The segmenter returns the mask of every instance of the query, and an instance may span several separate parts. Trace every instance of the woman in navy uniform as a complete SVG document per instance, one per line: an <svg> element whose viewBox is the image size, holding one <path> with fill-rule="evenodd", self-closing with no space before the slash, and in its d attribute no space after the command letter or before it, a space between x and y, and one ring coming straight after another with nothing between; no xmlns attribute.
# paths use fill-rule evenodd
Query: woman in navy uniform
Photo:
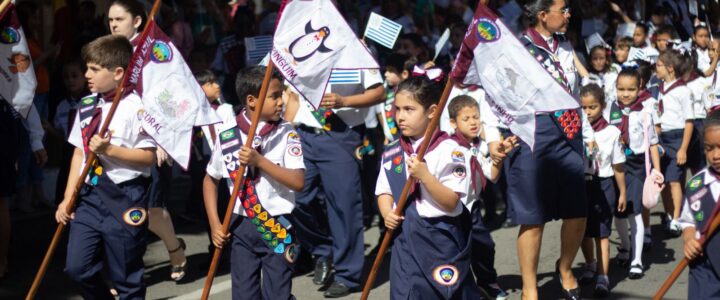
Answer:
<svg viewBox="0 0 720 300"><path fill-rule="evenodd" d="M523 299L537 299L537 269L544 224L555 219L563 219L560 259L556 263L555 274L559 277L562 290L566 299L579 299L578 283L572 273L571 266L579 248L584 233L587 210L584 185L583 138L590 149L596 148L591 129L578 103L577 109L536 114L535 149L531 149L524 141L508 155L507 177L508 191L508 215L512 222L520 225L517 244L518 258L523 281ZM572 46L558 34L566 31L569 22L570 12L565 0L534 0L527 2L524 8L530 26L520 40L531 54L536 57L549 74L571 94L577 85Z"/></svg>

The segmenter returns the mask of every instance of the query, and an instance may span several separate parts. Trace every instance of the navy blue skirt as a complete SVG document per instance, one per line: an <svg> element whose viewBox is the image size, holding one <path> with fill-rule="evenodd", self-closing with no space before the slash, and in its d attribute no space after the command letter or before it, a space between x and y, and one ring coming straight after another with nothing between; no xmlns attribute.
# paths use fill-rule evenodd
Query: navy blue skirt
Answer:
<svg viewBox="0 0 720 300"><path fill-rule="evenodd" d="M687 165L687 163L681 167L677 165L677 153L682 143L684 129L678 129L660 133L660 143L665 150L665 154L661 159L661 163L662 171L664 175L666 183L671 182L684 182L684 176ZM690 151L686 155L690 156Z"/></svg>
<svg viewBox="0 0 720 300"><path fill-rule="evenodd" d="M621 218L625 218L630 214L638 214L642 212L643 206L642 201L644 182L646 177L645 164L645 153L641 154L635 154L626 156L626 161L624 165L626 186L626 199L627 203L625 211L621 213L615 210L615 216Z"/></svg>
<svg viewBox="0 0 720 300"><path fill-rule="evenodd" d="M470 262L471 246L469 237L471 229L471 217L465 208L461 215L454 217L423 218L419 216L414 202L405 210L405 218L394 241L390 266L391 299L395 300L416 299L480 299L480 294L471 273Z"/></svg>
<svg viewBox="0 0 720 300"><path fill-rule="evenodd" d="M582 137L579 132L572 140L567 138L556 120L549 115L536 115L535 145L533 151L525 142L520 141L519 146L511 151L505 161L505 167L507 177L508 216L514 224L535 225L542 224L557 219L585 218L587 214L587 203L584 178L584 169Z"/></svg>
<svg viewBox="0 0 720 300"><path fill-rule="evenodd" d="M606 238L610 236L612 231L612 223L613 213L617 211L618 194L614 177L604 178L593 176L593 179L586 181L588 204L588 213L585 233L585 237L594 238Z"/></svg>
<svg viewBox="0 0 720 300"><path fill-rule="evenodd" d="M720 277L714 270L709 260L705 257L699 257L690 263L688 291L688 299L720 299Z"/></svg>

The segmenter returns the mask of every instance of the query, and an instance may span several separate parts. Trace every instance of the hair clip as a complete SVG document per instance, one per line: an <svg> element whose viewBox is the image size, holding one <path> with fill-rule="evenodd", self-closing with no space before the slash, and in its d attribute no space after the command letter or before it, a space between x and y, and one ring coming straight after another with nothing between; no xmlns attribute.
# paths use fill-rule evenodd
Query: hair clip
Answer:
<svg viewBox="0 0 720 300"><path fill-rule="evenodd" d="M416 65L413 69L412 74L413 77L417 77L426 76L429 80L437 82L440 82L443 78L444 74L443 72L440 68L434 67L435 68L424 69Z"/></svg>
<svg viewBox="0 0 720 300"><path fill-rule="evenodd" d="M639 68L639 64L634 60L630 61L627 61L621 65L622 70L631 69L636 70Z"/></svg>

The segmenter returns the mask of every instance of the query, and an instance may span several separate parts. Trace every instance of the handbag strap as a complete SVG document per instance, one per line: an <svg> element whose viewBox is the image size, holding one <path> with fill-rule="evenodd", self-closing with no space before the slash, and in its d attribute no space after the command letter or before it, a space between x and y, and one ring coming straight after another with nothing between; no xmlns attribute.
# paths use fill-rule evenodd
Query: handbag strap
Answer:
<svg viewBox="0 0 720 300"><path fill-rule="evenodd" d="M646 177L650 176L651 170L650 156L649 149L650 147L649 142L649 138L650 130L653 130L650 125L648 119L649 113L645 112L643 115L643 120L642 124L644 132L643 147L645 151L645 163Z"/></svg>

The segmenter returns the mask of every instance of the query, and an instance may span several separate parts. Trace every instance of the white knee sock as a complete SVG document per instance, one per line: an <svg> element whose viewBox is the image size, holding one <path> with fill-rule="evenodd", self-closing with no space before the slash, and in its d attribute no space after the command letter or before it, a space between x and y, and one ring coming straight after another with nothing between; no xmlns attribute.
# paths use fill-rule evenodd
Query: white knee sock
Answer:
<svg viewBox="0 0 720 300"><path fill-rule="evenodd" d="M641 214L634 214L629 217L630 222L631 232L634 242L634 251L633 259L631 265L639 264L642 265L642 253L644 237L644 226Z"/></svg>
<svg viewBox="0 0 720 300"><path fill-rule="evenodd" d="M628 218L615 218L614 221L618 235L620 239L622 249L629 250L630 245L629 244L628 222Z"/></svg>

